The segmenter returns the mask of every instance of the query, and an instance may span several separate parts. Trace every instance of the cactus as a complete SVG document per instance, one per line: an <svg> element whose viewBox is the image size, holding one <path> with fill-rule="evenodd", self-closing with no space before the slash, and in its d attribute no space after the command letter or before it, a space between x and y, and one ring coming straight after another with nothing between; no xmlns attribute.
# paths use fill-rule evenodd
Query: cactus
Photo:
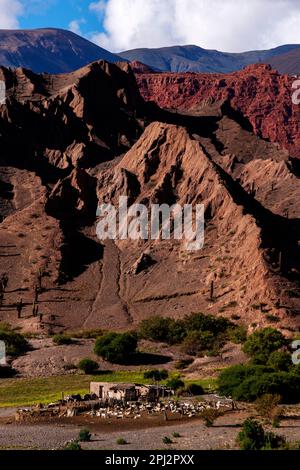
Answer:
<svg viewBox="0 0 300 470"><path fill-rule="evenodd" d="M44 272L42 269L39 269L37 276L38 282L38 288L41 292L42 288L42 280L44 276L45 273Z"/></svg>
<svg viewBox="0 0 300 470"><path fill-rule="evenodd" d="M214 282L212 279L210 289L210 300L213 301L214 299Z"/></svg>
<svg viewBox="0 0 300 470"><path fill-rule="evenodd" d="M22 315L22 310L24 305L23 302L22 297L19 302L16 305L18 317L18 319L20 319Z"/></svg>
<svg viewBox="0 0 300 470"><path fill-rule="evenodd" d="M38 315L38 311L39 307L36 303L35 299L32 306L32 316L35 317Z"/></svg>

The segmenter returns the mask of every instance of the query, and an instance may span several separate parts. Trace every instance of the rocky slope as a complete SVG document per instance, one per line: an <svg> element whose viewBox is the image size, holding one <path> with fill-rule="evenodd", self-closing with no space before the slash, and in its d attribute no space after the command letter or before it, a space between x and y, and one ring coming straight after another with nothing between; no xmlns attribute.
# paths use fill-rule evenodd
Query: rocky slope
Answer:
<svg viewBox="0 0 300 470"><path fill-rule="evenodd" d="M115 65L97 62L74 73L59 76L37 75L21 68L15 71L1 68L1 78L6 81L8 96L6 104L0 106L0 141L3 151L0 157L0 274L7 273L9 281L0 310L0 319L30 330L55 331L84 328L130 329L147 316L157 314L179 317L194 311L225 315L252 328L275 323L285 331L298 328L300 311L299 220L299 181L297 170L288 152L254 134L250 129L247 117L242 117L228 100L208 101L193 112L184 113L162 110L153 104L146 104L139 94L132 70L125 64ZM206 224L204 249L189 253L181 240L98 241L96 234L96 208L98 202L118 203L119 196L129 196L130 202L181 204L204 203ZM20 319L16 304L22 299ZM214 284L213 299L210 294L212 280ZM38 305L38 315L33 311Z"/></svg>
<svg viewBox="0 0 300 470"><path fill-rule="evenodd" d="M138 61L148 65L154 70L158 72L166 72L183 73L187 72L204 73L228 73L240 70L248 65L260 63L267 64L274 62L279 64L281 73L290 73L294 74L298 73L299 67L299 63L295 59L299 56L300 50L299 44L290 44L277 47L269 50L251 51L236 53L223 52L216 50L212 50L204 49L195 45L173 46L154 49L149 49L145 48L126 51L119 54L123 58L130 61Z"/></svg>
<svg viewBox="0 0 300 470"><path fill-rule="evenodd" d="M215 74L137 74L137 79L141 93L146 100L155 101L160 107L187 110L194 113L200 112L204 108L220 102L226 102L238 113L243 117L245 125L252 129L256 135L275 143L278 143L289 151L292 156L300 157L300 106L292 103L292 95L294 91L292 87L295 78L280 74L267 65L253 65L246 68L242 71L227 75Z"/></svg>
<svg viewBox="0 0 300 470"><path fill-rule="evenodd" d="M30 69L38 73L46 72L49 73L65 73L73 71L90 63L97 60L106 60L113 63L122 60L117 55L113 54L70 31L52 28L45 29L25 30L0 30L0 65L15 68L22 67Z"/></svg>

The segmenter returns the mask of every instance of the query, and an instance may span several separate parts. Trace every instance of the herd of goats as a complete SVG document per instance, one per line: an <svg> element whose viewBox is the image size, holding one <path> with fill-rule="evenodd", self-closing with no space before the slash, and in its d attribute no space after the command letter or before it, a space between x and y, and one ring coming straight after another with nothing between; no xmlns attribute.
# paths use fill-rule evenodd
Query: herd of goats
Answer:
<svg viewBox="0 0 300 470"><path fill-rule="evenodd" d="M221 413L227 410L237 410L236 403L231 399L212 395L200 401L190 398L182 400L167 399L160 401L146 401L128 402L113 400L104 402L91 395L86 395L85 397L75 396L67 397L56 403L52 403L48 405L39 405L36 407L18 410L16 414L16 420L19 421L43 417L73 417L81 414L93 417L98 417L104 419L125 419L123 418L138 419L147 416L157 416L162 415L167 420L169 415L176 415L181 417L190 418L201 416L206 410L214 410Z"/></svg>

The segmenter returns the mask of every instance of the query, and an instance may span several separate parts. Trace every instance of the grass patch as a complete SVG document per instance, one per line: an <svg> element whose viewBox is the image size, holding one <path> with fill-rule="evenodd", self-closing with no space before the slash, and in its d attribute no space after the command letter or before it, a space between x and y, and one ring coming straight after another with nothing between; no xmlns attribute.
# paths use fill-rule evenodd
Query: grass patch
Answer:
<svg viewBox="0 0 300 470"><path fill-rule="evenodd" d="M134 372L136 371L117 371L115 372L104 372L97 375L75 375L55 376L25 379L21 378L17 379L1 379L0 384L0 408L7 407L28 406L40 403L44 404L60 400L62 392L66 395L77 394L85 394L89 392L90 381L106 382L143 383L148 384L152 383L150 379L144 379L144 371ZM201 385L205 391L216 391L216 378L205 378L207 379L185 381L185 384L193 383ZM170 372L169 378L177 376L177 372ZM166 380L160 383L165 384Z"/></svg>

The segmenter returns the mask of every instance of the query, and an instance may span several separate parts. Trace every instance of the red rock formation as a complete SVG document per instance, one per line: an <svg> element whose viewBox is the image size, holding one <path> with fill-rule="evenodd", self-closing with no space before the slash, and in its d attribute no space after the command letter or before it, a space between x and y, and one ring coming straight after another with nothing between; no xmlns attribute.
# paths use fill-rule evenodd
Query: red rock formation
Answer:
<svg viewBox="0 0 300 470"><path fill-rule="evenodd" d="M194 113L203 112L203 108L217 102L229 102L232 108L247 118L253 127L255 134L271 141L276 142L289 151L292 156L300 157L300 106L292 104L292 84L295 78L285 75L280 75L268 65L252 65L241 71L226 75L218 74L136 74L140 90L144 98L149 101L155 101L160 107L187 110Z"/></svg>
<svg viewBox="0 0 300 470"><path fill-rule="evenodd" d="M130 329L151 314L169 315L180 318L186 314L195 311L238 317L243 324L268 325L270 320L256 306L262 304L283 330L297 327L299 310L299 242L300 238L299 215L300 192L297 165L290 160L288 152L252 133L247 118L246 102L252 110L249 99L251 86L253 106L258 106L259 85L256 81L257 70L245 73L245 82L240 78L203 80L206 99L196 106L197 93L191 97L184 81L176 82L177 101L183 86L182 106L185 101L194 112L169 112L144 102L140 96L131 70L125 64L118 66L99 62L66 76L36 75L26 70L1 69L1 78L6 80L8 102L0 108L0 273L7 272L9 279L9 288L0 311L0 319L22 327L53 330L101 327L109 329ZM96 234L96 204L103 201L118 204L119 196L128 195L130 203L204 203L206 226L204 250L188 253L183 240L98 241ZM44 322L32 316L34 289L42 272L43 276L39 304ZM259 74L275 83L288 80L263 67ZM19 320L14 306L21 298L25 304ZM212 276L215 280L215 301L211 302L209 293ZM141 75L141 80L157 80L164 75ZM238 95L243 97L243 109L238 108ZM197 89L198 75L188 75L194 79ZM164 76L171 85L174 77ZM269 88L271 83L261 81ZM214 98L212 89L219 94Z"/></svg>

